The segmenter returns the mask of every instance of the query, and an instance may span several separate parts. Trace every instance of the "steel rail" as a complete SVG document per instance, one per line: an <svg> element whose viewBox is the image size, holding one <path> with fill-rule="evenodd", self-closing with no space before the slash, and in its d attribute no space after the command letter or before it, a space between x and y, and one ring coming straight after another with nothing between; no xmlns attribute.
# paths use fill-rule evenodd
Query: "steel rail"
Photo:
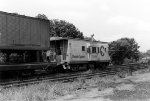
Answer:
<svg viewBox="0 0 150 101"><path fill-rule="evenodd" d="M148 67L144 65L134 64L129 64L127 65L109 66L110 69L111 67L110 71L108 70L106 70L102 72L96 73L98 72L94 73L77 73L62 75L52 75L41 77L37 77L30 79L24 80L14 81L8 82L4 82L0 83L0 86L4 88L6 88L14 86L23 86L31 84L36 84L41 82L50 81L62 81L66 82L68 81L72 81L77 78L81 77L88 78L92 78L94 76L105 77L103 76L114 75L118 73L118 72L122 72L127 70L131 68L133 69L132 72L137 70L139 69L143 69ZM116 68L116 67L119 68L119 67L121 68L126 67L123 69L118 71Z"/></svg>
<svg viewBox="0 0 150 101"><path fill-rule="evenodd" d="M18 81L14 81L10 82L0 83L0 86L4 88L7 88L15 86L23 86L31 84L37 84L41 82L50 81L62 81L66 82L67 81L71 81L77 78L82 77L86 78L90 78L94 76L100 76L101 77L109 75L114 75L117 73L114 71L103 71L105 72L97 73L92 73L78 74L80 73L69 75L61 76L57 76L45 77L37 78L26 80Z"/></svg>

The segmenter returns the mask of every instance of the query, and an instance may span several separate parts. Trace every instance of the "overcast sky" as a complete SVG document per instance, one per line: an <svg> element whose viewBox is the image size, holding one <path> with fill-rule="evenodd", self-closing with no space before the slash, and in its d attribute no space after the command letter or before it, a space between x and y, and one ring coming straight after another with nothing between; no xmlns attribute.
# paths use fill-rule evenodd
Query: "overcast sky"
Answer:
<svg viewBox="0 0 150 101"><path fill-rule="evenodd" d="M89 36L92 34L94 34L95 39L102 41L106 41L108 42L116 40L120 38L125 37L134 38L136 41L140 46L140 51L145 51L149 49L150 49L150 0L0 0L0 11L9 12L9 13L13 13L15 12L20 14L34 17L35 16L39 13L41 13L47 15L49 19L56 19L65 20L69 22L74 24L85 36Z"/></svg>

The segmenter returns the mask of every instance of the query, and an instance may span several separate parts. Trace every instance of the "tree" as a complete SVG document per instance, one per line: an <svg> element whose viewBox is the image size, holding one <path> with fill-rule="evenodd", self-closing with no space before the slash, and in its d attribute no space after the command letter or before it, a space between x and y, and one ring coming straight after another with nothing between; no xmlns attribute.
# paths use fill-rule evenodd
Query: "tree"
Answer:
<svg viewBox="0 0 150 101"><path fill-rule="evenodd" d="M146 54L150 56L150 50L148 50L147 49Z"/></svg>
<svg viewBox="0 0 150 101"><path fill-rule="evenodd" d="M139 58L139 53L140 53L138 49L139 49L138 42L137 44L135 40L134 39L134 38L122 38L116 41L111 42L109 46L111 59L112 59L112 63L115 64L123 64L125 58L133 60L133 58L136 62Z"/></svg>
<svg viewBox="0 0 150 101"><path fill-rule="evenodd" d="M38 18L48 20L48 17L44 14L39 14L35 17Z"/></svg>
<svg viewBox="0 0 150 101"><path fill-rule="evenodd" d="M49 20L50 21L50 36L53 37L68 37L75 38L79 38L83 39L84 37L83 38L83 33L78 30L75 26L76 25L74 25L71 23L67 22L63 20L53 19L54 20ZM39 14L35 17L38 18L39 18L48 20L48 18L45 14Z"/></svg>
<svg viewBox="0 0 150 101"><path fill-rule="evenodd" d="M50 24L51 36L66 37L76 38L80 38L83 39L83 33L78 30L72 23L67 22L63 20L53 19L55 20L50 20Z"/></svg>

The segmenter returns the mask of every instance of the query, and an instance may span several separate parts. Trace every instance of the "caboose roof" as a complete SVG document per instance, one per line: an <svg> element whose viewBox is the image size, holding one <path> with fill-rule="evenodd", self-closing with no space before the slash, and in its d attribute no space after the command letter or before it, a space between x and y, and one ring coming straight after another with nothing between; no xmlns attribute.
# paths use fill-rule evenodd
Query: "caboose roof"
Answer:
<svg viewBox="0 0 150 101"><path fill-rule="evenodd" d="M50 41L61 40L68 40L69 38L57 37L52 37L51 36Z"/></svg>
<svg viewBox="0 0 150 101"><path fill-rule="evenodd" d="M74 38L62 37L52 37L51 36L50 41L63 40L76 40L87 41L91 41L93 40L87 39ZM107 43L109 42L96 41L94 39L93 43L94 42Z"/></svg>

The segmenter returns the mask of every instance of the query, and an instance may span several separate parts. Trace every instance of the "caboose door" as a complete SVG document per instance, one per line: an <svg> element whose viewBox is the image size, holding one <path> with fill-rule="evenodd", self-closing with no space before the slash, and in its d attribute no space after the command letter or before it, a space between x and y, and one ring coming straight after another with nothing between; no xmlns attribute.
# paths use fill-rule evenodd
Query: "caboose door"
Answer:
<svg viewBox="0 0 150 101"><path fill-rule="evenodd" d="M90 60L93 61L97 61L98 59L98 47L96 46L91 46L90 51L91 49L90 54Z"/></svg>
<svg viewBox="0 0 150 101"><path fill-rule="evenodd" d="M67 45L67 40L58 40L56 43L55 48L56 46L55 50L56 48L56 60L57 64L63 64L66 60L67 51L68 43Z"/></svg>
<svg viewBox="0 0 150 101"><path fill-rule="evenodd" d="M90 43L87 43L87 53L88 61L91 61L91 55L90 57L91 51L90 53L91 50Z"/></svg>

